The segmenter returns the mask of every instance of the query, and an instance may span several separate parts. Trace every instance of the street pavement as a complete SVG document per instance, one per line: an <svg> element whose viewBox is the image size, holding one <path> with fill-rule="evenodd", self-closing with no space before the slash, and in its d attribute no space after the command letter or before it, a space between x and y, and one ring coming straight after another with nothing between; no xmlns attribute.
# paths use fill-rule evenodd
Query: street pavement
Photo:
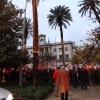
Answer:
<svg viewBox="0 0 100 100"><path fill-rule="evenodd" d="M98 85L94 86L90 86L90 88L86 89L81 89L79 85L77 88L73 88L71 85L70 88L68 100L100 100L100 86L96 86ZM45 99L46 100L61 100L60 98L60 92L58 97L56 97L54 96L54 92L52 92L52 93L48 95Z"/></svg>

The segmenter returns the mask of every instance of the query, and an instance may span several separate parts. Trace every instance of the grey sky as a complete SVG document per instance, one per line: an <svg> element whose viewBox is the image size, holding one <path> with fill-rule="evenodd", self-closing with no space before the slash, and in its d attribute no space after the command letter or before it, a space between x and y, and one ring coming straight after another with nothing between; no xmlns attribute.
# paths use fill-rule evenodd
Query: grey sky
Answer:
<svg viewBox="0 0 100 100"><path fill-rule="evenodd" d="M81 8L76 5L78 5L78 1L81 1L79 0L44 0L40 0L40 2L38 8L38 16L39 30L39 34L45 34L46 36L46 38L47 42L49 37L51 43L55 42L55 38L58 37L57 42L60 42L60 34L59 27L56 28L56 31L55 29L51 29L51 27L49 27L48 22L47 16L50 12L49 13L50 8L54 8L54 6L60 5L64 5L70 8L72 17L73 18L73 22L70 22L70 27L69 25L67 29L64 29L63 27L63 31L64 41L75 41L75 44L78 45L83 44L79 41L82 40L86 40L84 39L88 36L86 34L87 30L89 30L95 28L96 24L93 24L91 20L89 19L88 14L85 16L81 18L81 14L78 13L78 10ZM25 6L25 0L13 0L13 3L19 7L19 8L23 8L24 10ZM30 2L27 7L27 17L32 19L32 7ZM27 46L32 46L32 38L29 38L27 42Z"/></svg>

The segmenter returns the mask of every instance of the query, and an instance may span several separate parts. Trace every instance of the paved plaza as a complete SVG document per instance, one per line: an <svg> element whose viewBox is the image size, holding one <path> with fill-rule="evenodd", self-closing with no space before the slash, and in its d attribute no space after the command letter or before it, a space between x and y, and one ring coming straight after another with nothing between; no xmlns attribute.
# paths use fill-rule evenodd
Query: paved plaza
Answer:
<svg viewBox="0 0 100 100"><path fill-rule="evenodd" d="M91 86L90 88L86 89L81 89L79 85L77 88L70 87L69 95L68 99L69 98L68 100L100 100L100 86ZM49 94L47 98L44 99L47 100L61 100L60 97L60 93L58 97L56 97L55 98L54 93L53 91L50 95Z"/></svg>

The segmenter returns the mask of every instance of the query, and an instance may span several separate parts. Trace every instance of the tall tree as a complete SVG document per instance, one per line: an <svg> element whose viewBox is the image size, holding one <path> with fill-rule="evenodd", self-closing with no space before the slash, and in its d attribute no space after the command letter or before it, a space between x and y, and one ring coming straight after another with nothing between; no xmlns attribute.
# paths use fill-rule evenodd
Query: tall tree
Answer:
<svg viewBox="0 0 100 100"><path fill-rule="evenodd" d="M38 58L39 49L38 42L38 19L37 6L39 0L32 0L32 4L33 14L33 86L37 87L38 85L38 61L39 63Z"/></svg>
<svg viewBox="0 0 100 100"><path fill-rule="evenodd" d="M1 0L0 3L0 65L1 65L0 67L9 67L7 66L19 67L21 59L24 64L25 60L28 61L27 57L28 59L28 56L27 51L23 52L20 52L22 51L18 49L21 47L22 37L21 31L20 28L22 24L22 20L21 15L23 11L22 9L18 9L18 7L13 4L11 4L13 3L7 0Z"/></svg>
<svg viewBox="0 0 100 100"><path fill-rule="evenodd" d="M18 49L18 45L20 48L21 40L21 35L19 26L21 26L22 22L22 20L20 16L18 15L21 15L22 10L20 9L16 9L18 8L9 1L8 3L8 0L1 0L0 7L0 46L1 56L0 58L2 58L2 60L0 60L0 63L3 64L3 63L9 65L7 66L14 64L16 59L15 60L14 57L15 55L15 59L17 57ZM5 62L7 63L4 63Z"/></svg>
<svg viewBox="0 0 100 100"><path fill-rule="evenodd" d="M24 35L25 41L25 45L27 42L27 38L30 36L32 36L32 23L30 18L26 18L25 23L25 31Z"/></svg>
<svg viewBox="0 0 100 100"><path fill-rule="evenodd" d="M52 54L50 53L45 53L41 55L39 55L39 63L42 63L44 66L46 62L47 66L48 66L48 64L55 60L56 57Z"/></svg>
<svg viewBox="0 0 100 100"><path fill-rule="evenodd" d="M58 25L60 29L61 40L62 48L63 65L65 65L65 61L64 48L63 34L63 31L62 26L64 26L64 28L67 28L66 22L69 26L70 25L69 21L72 21L71 12L70 14L70 9L67 7L63 6L59 5L61 6L54 7L54 9L50 9L50 14L47 15L49 26L53 25L52 26L52 29L55 25L55 29Z"/></svg>
<svg viewBox="0 0 100 100"><path fill-rule="evenodd" d="M31 35L33 38L32 29L32 23L30 18L25 18L25 23L22 24L25 24L25 30L23 27L24 25L22 25L21 29L24 29L24 48L22 49L26 49L27 40ZM23 32L23 31L22 30L22 32Z"/></svg>
<svg viewBox="0 0 100 100"><path fill-rule="evenodd" d="M83 17L83 15L86 15L86 12L89 11L90 18L91 18L91 14L93 10L94 15L95 13L96 19L99 23L100 25L100 15L99 17L100 9L100 5L99 7L100 1L98 0L85 0L81 1L78 1L82 3L77 6L80 6L81 8L79 11L80 14L81 12L81 17ZM82 6L83 7L81 7L81 6Z"/></svg>
<svg viewBox="0 0 100 100"><path fill-rule="evenodd" d="M82 44L84 45L82 46L77 46L77 50L73 56L72 58L72 62L75 63L81 63L79 62L84 63L88 62L94 64L95 64L99 63L100 65L100 27L96 27L98 28L92 29L92 30L87 32L86 34L88 34L88 38L85 39L88 41L88 45L86 42Z"/></svg>

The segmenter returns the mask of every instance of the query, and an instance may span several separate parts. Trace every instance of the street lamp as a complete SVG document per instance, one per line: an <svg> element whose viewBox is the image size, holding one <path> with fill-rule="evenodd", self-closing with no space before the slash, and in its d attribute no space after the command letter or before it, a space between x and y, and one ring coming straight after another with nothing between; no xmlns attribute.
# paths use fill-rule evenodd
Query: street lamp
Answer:
<svg viewBox="0 0 100 100"><path fill-rule="evenodd" d="M55 46L56 58L56 68L57 66L57 53L56 42L57 37L55 37Z"/></svg>
<svg viewBox="0 0 100 100"><path fill-rule="evenodd" d="M23 51L23 50L24 46L23 48L24 44L24 38L25 26L26 14L27 2L31 1L30 0L26 0L24 12L24 16L23 27L22 40L21 50ZM19 85L22 85L22 60L20 63L20 68L19 81Z"/></svg>

